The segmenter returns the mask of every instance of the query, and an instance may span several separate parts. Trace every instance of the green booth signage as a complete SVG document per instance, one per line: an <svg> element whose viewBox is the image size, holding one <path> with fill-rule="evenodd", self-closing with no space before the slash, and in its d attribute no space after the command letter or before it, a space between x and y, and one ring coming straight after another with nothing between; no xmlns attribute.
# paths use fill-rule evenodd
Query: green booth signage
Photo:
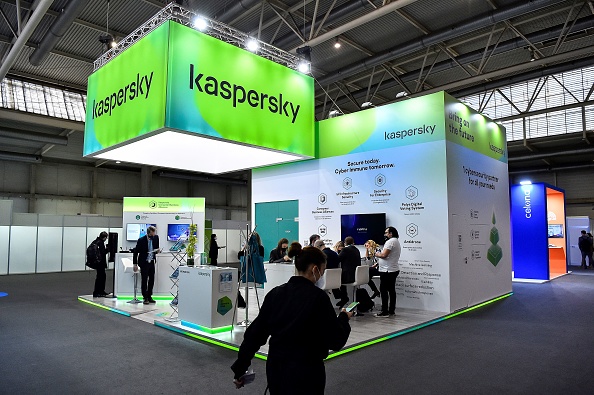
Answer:
<svg viewBox="0 0 594 395"><path fill-rule="evenodd" d="M293 155L297 158L314 157L314 93L313 78L175 22L168 21L116 57L89 77L85 131L84 156L94 156L165 131L173 131Z"/></svg>

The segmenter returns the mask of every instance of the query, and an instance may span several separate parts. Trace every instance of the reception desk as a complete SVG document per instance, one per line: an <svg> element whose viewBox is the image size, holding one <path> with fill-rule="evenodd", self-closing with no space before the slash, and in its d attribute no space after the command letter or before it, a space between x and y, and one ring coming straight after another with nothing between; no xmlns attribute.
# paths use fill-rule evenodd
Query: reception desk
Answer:
<svg viewBox="0 0 594 395"><path fill-rule="evenodd" d="M172 282L169 277L173 272L178 263L174 258L171 252L163 252L156 255L155 274L155 280L153 290L153 297L160 298L173 298L172 292L175 293ZM115 260L115 268L114 273L115 279L114 294L119 298L128 298L133 297L134 293L133 260L133 254L128 252L116 253ZM138 277L137 288L138 298L141 298L141 277L139 272Z"/></svg>
<svg viewBox="0 0 594 395"><path fill-rule="evenodd" d="M178 315L182 325L210 333L216 333L232 330L233 318L233 311L237 297L238 273L236 268L200 265L192 267L183 266L179 267Z"/></svg>

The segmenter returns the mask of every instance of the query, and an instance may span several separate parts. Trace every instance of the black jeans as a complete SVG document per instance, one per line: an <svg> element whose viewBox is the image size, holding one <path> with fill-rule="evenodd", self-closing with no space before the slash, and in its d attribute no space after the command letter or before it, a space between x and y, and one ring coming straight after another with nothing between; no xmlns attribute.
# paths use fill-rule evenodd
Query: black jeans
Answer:
<svg viewBox="0 0 594 395"><path fill-rule="evenodd" d="M97 296L105 293L106 276L105 267L101 267L96 269L96 278L94 287L93 296Z"/></svg>
<svg viewBox="0 0 594 395"><path fill-rule="evenodd" d="M153 260L144 264L141 268L141 290L143 299L148 299L152 297L154 283L155 269L155 264Z"/></svg>
<svg viewBox="0 0 594 395"><path fill-rule="evenodd" d="M380 291L382 302L382 312L387 312L391 314L395 314L396 298L396 294L395 287L396 279L399 274L399 270L395 272L380 272ZM389 309L388 306L388 298L389 300Z"/></svg>

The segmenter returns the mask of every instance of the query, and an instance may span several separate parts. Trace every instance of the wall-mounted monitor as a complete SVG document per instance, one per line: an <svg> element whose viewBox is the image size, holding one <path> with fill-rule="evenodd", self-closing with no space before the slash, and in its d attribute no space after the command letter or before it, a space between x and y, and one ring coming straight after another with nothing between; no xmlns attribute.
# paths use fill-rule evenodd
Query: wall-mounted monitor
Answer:
<svg viewBox="0 0 594 395"><path fill-rule="evenodd" d="M564 237L563 226L562 224L549 224L548 227L548 238L562 238Z"/></svg>
<svg viewBox="0 0 594 395"><path fill-rule="evenodd" d="M343 240L349 236L353 237L356 245L363 245L368 240L373 240L379 244L384 244L384 232L386 228L386 217L385 213L376 213L374 214L353 214L341 215L341 239Z"/></svg>
<svg viewBox="0 0 594 395"><path fill-rule="evenodd" d="M146 236L148 226L152 226L156 227L156 224L142 224L130 223L126 225L126 241L135 241L144 236Z"/></svg>
<svg viewBox="0 0 594 395"><path fill-rule="evenodd" d="M167 236L167 240L170 241L178 241L178 239L182 236L188 236L190 224L184 224L176 223L174 224L168 224Z"/></svg>

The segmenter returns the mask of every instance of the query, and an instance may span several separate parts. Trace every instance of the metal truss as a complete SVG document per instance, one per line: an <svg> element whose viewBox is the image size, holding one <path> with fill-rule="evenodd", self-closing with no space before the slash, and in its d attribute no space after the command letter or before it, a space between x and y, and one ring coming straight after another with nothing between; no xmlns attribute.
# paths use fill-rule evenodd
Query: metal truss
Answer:
<svg viewBox="0 0 594 395"><path fill-rule="evenodd" d="M195 29L222 41L241 48L246 48L248 40L256 40L258 44L258 49L254 53L262 57L277 63L296 70L305 62L309 71L310 62L296 55L282 50L264 42L257 40L246 33L240 31L230 26L217 21L203 17L173 2L169 4L146 22L120 41L117 45L106 52L94 62L94 71L99 69L135 43L164 23L170 20ZM199 29L194 26L194 22L196 18L202 18L205 25L204 29Z"/></svg>
<svg viewBox="0 0 594 395"><path fill-rule="evenodd" d="M594 130L594 67L585 68L557 74L511 85L503 88L499 88L461 98L460 100L505 126L507 133L507 141L527 140L533 138L582 132L584 140L588 140L585 132Z"/></svg>

